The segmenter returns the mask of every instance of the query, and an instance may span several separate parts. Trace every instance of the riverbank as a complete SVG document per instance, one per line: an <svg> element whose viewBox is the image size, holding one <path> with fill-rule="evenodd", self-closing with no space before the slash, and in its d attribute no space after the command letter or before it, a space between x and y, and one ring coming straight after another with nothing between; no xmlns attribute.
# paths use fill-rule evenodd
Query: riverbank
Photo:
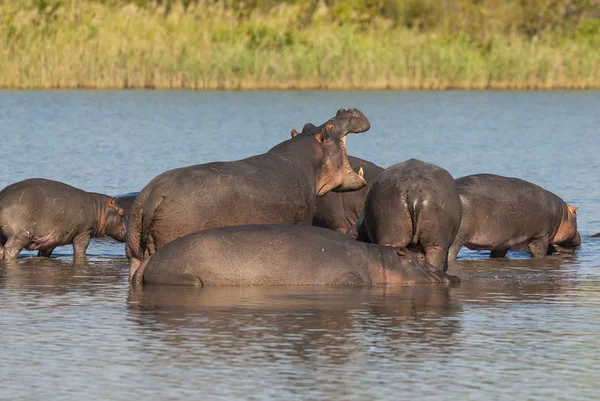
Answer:
<svg viewBox="0 0 600 401"><path fill-rule="evenodd" d="M109 5L72 0L58 6L28 9L9 1L0 5L0 80L0 88L27 89L84 88L103 89L130 88L185 89L575 89L600 88L600 31L595 25L568 35L551 33L530 38L517 33L489 36L480 40L462 33L427 32L386 25L384 20L368 27L331 23L331 11L324 6L314 11L309 22L303 23L301 5L282 5L263 13L254 13L244 18L218 4L190 4L186 9L177 2L167 10L164 6Z"/></svg>

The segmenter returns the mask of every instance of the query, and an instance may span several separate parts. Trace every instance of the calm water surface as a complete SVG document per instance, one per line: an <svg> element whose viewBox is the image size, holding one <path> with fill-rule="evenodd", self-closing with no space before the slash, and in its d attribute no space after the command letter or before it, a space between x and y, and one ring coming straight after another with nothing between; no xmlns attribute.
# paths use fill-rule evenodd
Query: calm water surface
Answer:
<svg viewBox="0 0 600 401"><path fill-rule="evenodd" d="M511 260L488 260L485 254L466 251L451 269L464 280L460 286L381 287L369 289L320 288L231 288L187 289L163 287L129 288L124 246L104 239L91 244L87 263L73 264L71 247L58 248L52 260L40 260L25 252L17 267L0 265L0 400L159 400L182 399L231 400L400 400L598 400L600 392L600 240L588 236L600 230L600 92L69 92L0 92L0 187L30 177L53 178L90 191L117 194L140 190L150 179L167 169L217 160L233 160L264 152L310 121L319 125L342 107L358 107L371 119L371 131L348 138L349 153L386 166L414 157L438 164L457 176L485 172L521 177L536 182L578 206L583 245L579 253L533 261L526 254L510 253Z"/></svg>

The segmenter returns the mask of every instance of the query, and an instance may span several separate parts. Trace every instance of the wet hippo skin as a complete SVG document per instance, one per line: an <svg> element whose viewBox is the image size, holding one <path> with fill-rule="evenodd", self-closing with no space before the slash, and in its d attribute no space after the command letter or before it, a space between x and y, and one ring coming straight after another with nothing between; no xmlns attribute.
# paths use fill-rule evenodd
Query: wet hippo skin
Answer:
<svg viewBox="0 0 600 401"><path fill-rule="evenodd" d="M109 236L120 242L125 242L126 222L124 210L117 206L116 199L103 194L87 192L57 181L37 178L22 181L8 186L0 192L0 259L16 259L22 249L39 250L38 255L50 257L55 247L72 244L76 258L84 257L91 238Z"/></svg>
<svg viewBox="0 0 600 401"><path fill-rule="evenodd" d="M460 225L462 209L460 200L453 177L444 169L429 163L414 159L386 168L372 185L368 193L365 203L364 217L360 224L359 239L376 243L410 248L424 253L427 261L438 268L448 270L448 251L453 242Z"/></svg>
<svg viewBox="0 0 600 401"><path fill-rule="evenodd" d="M488 174L477 174L456 179L457 188L461 198L463 211L460 229L450 251L450 258L454 259L462 246L475 250L491 250L490 257L504 257L509 249L518 250L528 249L533 257L543 257L554 249L552 244L566 249L578 247L581 241L577 228L576 207L569 205L556 195L534 184L521 179Z"/></svg>
<svg viewBox="0 0 600 401"><path fill-rule="evenodd" d="M293 225L249 225L216 228L189 235L171 242L143 262L139 268L130 269L130 280L135 283L199 286L294 285L344 285L367 286L385 284L444 283L459 282L458 278L446 274L440 269L426 263L423 256L400 248L369 244L353 240L342 234L323 228Z"/></svg>
<svg viewBox="0 0 600 401"><path fill-rule="evenodd" d="M127 236L126 252L131 264L135 265L171 241L188 234L215 227L249 224L290 224L311 225L313 217L316 197L331 191L349 191L363 188L366 184L365 180L352 170L347 158L345 142L347 134L364 132L370 128L369 122L362 112L354 109L342 110L319 127L309 123L305 125L301 133L293 131L292 138L277 145L266 153L238 161L208 163L168 171L153 179L140 193L132 205Z"/></svg>

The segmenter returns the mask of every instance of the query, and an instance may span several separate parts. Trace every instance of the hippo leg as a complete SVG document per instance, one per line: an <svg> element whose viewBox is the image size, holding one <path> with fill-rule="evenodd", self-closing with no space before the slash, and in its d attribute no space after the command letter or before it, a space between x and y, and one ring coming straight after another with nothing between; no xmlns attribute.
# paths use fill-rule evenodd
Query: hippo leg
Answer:
<svg viewBox="0 0 600 401"><path fill-rule="evenodd" d="M424 250L426 261L430 264L438 268L439 269L443 269L445 273L448 269L448 249L437 246L433 246L427 247Z"/></svg>
<svg viewBox="0 0 600 401"><path fill-rule="evenodd" d="M18 255L23 249L30 241L30 239L26 237L21 237L13 236L9 237L4 247L4 259L8 260L12 260L17 259Z"/></svg>
<svg viewBox="0 0 600 401"><path fill-rule="evenodd" d="M53 253L54 248L49 249L43 250L38 251L38 257L51 257L52 251Z"/></svg>
<svg viewBox="0 0 600 401"><path fill-rule="evenodd" d="M531 253L532 257L537 258L546 256L548 251L549 244L549 240L548 235L540 238L536 239L529 243L528 247Z"/></svg>
<svg viewBox="0 0 600 401"><path fill-rule="evenodd" d="M89 232L85 232L78 235L74 238L73 242L74 258L78 259L79 258L85 258L86 254L86 251L88 247L90 242L91 236Z"/></svg>
<svg viewBox="0 0 600 401"><path fill-rule="evenodd" d="M448 254L448 260L452 261L456 260L457 256L457 255L464 244L464 242L460 239L457 236L454 243L452 245L449 249Z"/></svg>
<svg viewBox="0 0 600 401"><path fill-rule="evenodd" d="M506 257L506 255L509 249L508 248L506 249L497 249L491 250L490 257L491 258L502 258Z"/></svg>

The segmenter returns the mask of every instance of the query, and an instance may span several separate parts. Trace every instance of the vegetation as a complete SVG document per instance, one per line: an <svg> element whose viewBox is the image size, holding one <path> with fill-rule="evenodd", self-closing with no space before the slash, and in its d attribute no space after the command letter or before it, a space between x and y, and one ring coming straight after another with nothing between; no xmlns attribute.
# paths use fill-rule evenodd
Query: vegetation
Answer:
<svg viewBox="0 0 600 401"><path fill-rule="evenodd" d="M134 88L267 89L313 88L342 89L383 89L510 88L515 89L600 88L600 0L271 0L157 0L0 0L0 88Z"/></svg>

